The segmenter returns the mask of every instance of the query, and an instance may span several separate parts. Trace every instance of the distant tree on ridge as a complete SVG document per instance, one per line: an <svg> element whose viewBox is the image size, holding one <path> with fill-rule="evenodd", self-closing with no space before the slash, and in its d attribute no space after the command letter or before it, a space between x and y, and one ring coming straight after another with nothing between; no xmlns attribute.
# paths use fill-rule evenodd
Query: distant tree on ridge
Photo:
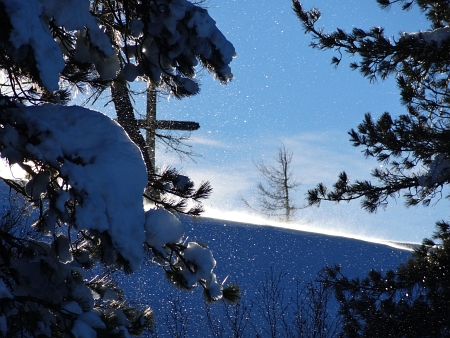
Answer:
<svg viewBox="0 0 450 338"><path fill-rule="evenodd" d="M292 166L292 161L293 153L287 149L283 143L278 149L274 164L267 165L262 161L254 164L264 181L258 183L257 188L256 206L252 206L246 199L242 199L245 205L252 210L256 211L267 217L276 219L288 223L294 220L296 211L305 207L299 206L293 201L292 193L302 184L294 178Z"/></svg>

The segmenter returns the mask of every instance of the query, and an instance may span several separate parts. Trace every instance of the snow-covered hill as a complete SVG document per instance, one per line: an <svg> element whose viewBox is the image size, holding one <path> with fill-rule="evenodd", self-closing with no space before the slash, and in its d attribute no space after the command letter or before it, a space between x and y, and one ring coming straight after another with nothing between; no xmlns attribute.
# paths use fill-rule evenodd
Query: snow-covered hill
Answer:
<svg viewBox="0 0 450 338"><path fill-rule="evenodd" d="M184 221L188 230L186 234L202 242L207 243L217 261L216 274L221 281L228 276L227 282L237 282L243 290L243 302L250 306L267 275L272 271L275 277L284 274L283 281L286 303L295 295L295 281L297 277L304 284L317 278L317 272L327 265L340 264L346 276L363 276L371 269L383 270L394 269L400 262L404 262L411 254L410 248L399 243L392 244L371 242L355 239L309 232L298 231L270 226L249 224L209 218L199 218L195 220L187 218ZM179 317L173 310L182 303L188 316L187 337L209 337L214 335L209 331L205 316L205 308L201 289L188 293L176 289L167 282L161 269L154 266L143 267L139 272L121 280L136 303L149 304L155 311L158 324L158 337L170 336L167 326L174 321L168 317L172 313ZM219 303L212 305L214 315L225 321L221 316L223 305ZM247 329L255 336L254 328L248 327ZM255 305L252 314L257 317ZM264 322L259 322L255 325L264 326ZM227 332L222 332L225 338Z"/></svg>

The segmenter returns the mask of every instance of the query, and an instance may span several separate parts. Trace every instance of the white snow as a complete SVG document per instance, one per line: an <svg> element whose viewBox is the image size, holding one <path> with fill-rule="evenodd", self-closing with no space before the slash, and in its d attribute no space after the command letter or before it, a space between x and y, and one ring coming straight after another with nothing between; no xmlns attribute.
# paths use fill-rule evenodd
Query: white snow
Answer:
<svg viewBox="0 0 450 338"><path fill-rule="evenodd" d="M420 186L427 187L431 187L435 185L438 185L443 183L450 178L450 161L447 156L448 155L442 154L437 154L429 166L428 172L424 175L418 176L418 182Z"/></svg>
<svg viewBox="0 0 450 338"><path fill-rule="evenodd" d="M96 311L87 311L89 312L84 312L77 318L80 320L86 323L92 328L97 328L102 329L107 328L105 324L101 319L99 315Z"/></svg>
<svg viewBox="0 0 450 338"><path fill-rule="evenodd" d="M69 314L74 314L79 315L83 313L82 309L81 308L77 302L73 301L68 301L70 302L65 302L61 305L61 309L64 313Z"/></svg>
<svg viewBox="0 0 450 338"><path fill-rule="evenodd" d="M194 26L196 30L199 37L205 38L209 38L215 46L221 53L223 62L227 64L231 62L233 57L235 57L236 53L234 47L224 36L216 26L216 22L209 16L208 12L204 9L198 8L194 13L192 17L188 23L188 27L193 28Z"/></svg>
<svg viewBox="0 0 450 338"><path fill-rule="evenodd" d="M450 27L446 26L446 27L439 28L431 31L423 31L411 33L405 33L403 37L406 38L412 38L420 40L421 39L428 43L428 44L432 42L436 42L439 47L443 41L449 39L450 37Z"/></svg>
<svg viewBox="0 0 450 338"><path fill-rule="evenodd" d="M111 43L107 35L101 30L97 21L90 12L90 0L40 0L44 7L44 14L49 18L53 18L57 26L64 27L67 31L84 30L85 26L89 30L90 40L93 45L99 48L107 57L112 56L114 52L112 48Z"/></svg>
<svg viewBox="0 0 450 338"><path fill-rule="evenodd" d="M60 48L51 36L49 30L43 24L39 16L43 13L43 4L38 0L30 0L25 2L21 0L1 0L10 18L13 29L10 36L10 41L14 47L18 49L22 46L28 45L32 47L35 54L36 63L43 85L50 90L58 90L59 74L63 69L65 65Z"/></svg>
<svg viewBox="0 0 450 338"><path fill-rule="evenodd" d="M76 61L83 63L94 63L95 67L101 78L106 79L111 79L116 77L117 73L120 69L120 64L117 53L116 51L113 51L109 57L105 59L100 56L99 54L92 50L86 42L87 34L86 30L82 30L75 33L76 40L75 53L74 57Z"/></svg>
<svg viewBox="0 0 450 338"><path fill-rule="evenodd" d="M75 338L97 338L97 334L95 330L91 328L88 324L81 320L77 319L74 323L71 332Z"/></svg>
<svg viewBox="0 0 450 338"><path fill-rule="evenodd" d="M215 267L216 263L210 250L201 246L197 243L193 242L189 242L184 252L184 257L188 260L195 263L199 267L196 272L200 280L201 279L208 279L211 275L212 269Z"/></svg>
<svg viewBox="0 0 450 338"><path fill-rule="evenodd" d="M168 31L167 41L171 47L168 57L173 59L182 54L192 59L194 65L198 56L208 59L212 57L212 50L219 50L220 58L224 65L221 69L216 69L218 76L227 81L232 79L233 75L231 69L228 65L236 54L234 47L224 36L216 26L216 22L211 18L206 10L193 4L186 0L173 0L169 5L164 15L152 16L152 25L148 25L148 33L152 36L159 35L164 27ZM170 65L172 60L161 60L164 64L160 67L154 56L159 52L157 45L153 46L154 50L150 51L149 48L151 41L144 41L145 50L144 54L152 65L153 79L157 80L160 74L161 68L167 71L168 65ZM183 30L179 30L179 22L187 18L186 27L195 30L196 35L188 38Z"/></svg>
<svg viewBox="0 0 450 338"><path fill-rule="evenodd" d="M161 254L166 255L164 247L167 244L179 243L184 235L185 229L183 225L177 217L170 212L162 208L155 209L149 209L146 213L146 221L145 225L146 235L146 240L147 244L159 251Z"/></svg>
<svg viewBox="0 0 450 338"><path fill-rule="evenodd" d="M97 60L96 65L98 72L106 76L111 76L114 59L114 52L108 37L100 28L94 17L90 13L90 0L30 0L26 1L20 0L0 0L9 16L13 27L9 40L16 49L13 54L17 62L24 56L19 48L27 45L32 48L43 86L50 90L57 90L59 86L59 75L65 66L61 49L48 28L48 19L53 18L58 26L65 27L68 31L89 29L90 42L107 56L106 65ZM23 53L27 53L27 49L22 49Z"/></svg>
<svg viewBox="0 0 450 338"><path fill-rule="evenodd" d="M106 79L115 78L120 70L118 51L114 50L108 37L95 18L90 12L90 0L30 0L26 2L19 0L0 0L10 18L13 27L10 37L10 42L15 49L9 52L16 61L22 60L28 53L28 47L32 48L43 87L53 91L59 89L59 75L65 65L63 54L69 52L65 46L61 46L58 38L54 39L48 27L48 23L51 18L57 26L62 27L76 37L75 60L82 62L89 62L94 64L101 78ZM218 75L227 82L233 78L229 64L236 53L234 47L224 36L216 26L216 22L211 18L206 10L193 4L186 0L174 0L168 5L167 12L163 15L150 14L152 23L148 28L148 34L160 34L164 27L169 34L165 37L171 48L169 58L160 56L158 46L147 38L142 43L150 66L152 80L159 81L162 72L173 73L172 63L174 58L182 54L190 58L193 64L197 64L197 57L211 58L212 50L218 50L223 65L216 69ZM136 19L132 19L129 26L132 36L137 39L142 35L144 27L143 21ZM187 17L187 28L195 30L197 36L187 36L186 29L179 29L179 22ZM132 81L142 74L142 69L137 69L132 72L130 68L126 77ZM98 48L103 53L105 57L91 50L85 42L88 33L89 43ZM193 93L199 92L196 84L189 82L186 89Z"/></svg>
<svg viewBox="0 0 450 338"><path fill-rule="evenodd" d="M218 283L216 275L212 272L211 275L210 279L206 281L206 288L207 288L209 292L209 296L214 300L218 300L222 298L222 292L223 288L222 284Z"/></svg>
<svg viewBox="0 0 450 338"><path fill-rule="evenodd" d="M8 289L6 285L2 279L0 279L0 299L9 298L13 298L11 294L9 289Z"/></svg>
<svg viewBox="0 0 450 338"><path fill-rule="evenodd" d="M142 246L145 240L144 226L145 222L142 195L147 182L146 169L140 151L130 140L122 128L109 118L100 113L79 107L64 107L51 105L16 109L13 113L15 121L26 124L29 128L29 135L39 135L40 143L32 146L37 160L47 163L55 167L77 195L83 198L75 213L76 225L79 229L106 231L111 237L114 248L129 261L133 270L138 267L143 256ZM40 178L38 174L29 184L36 185ZM65 204L61 198L58 204L59 208ZM40 183L36 193L43 192ZM2 158L9 152L2 151Z"/></svg>
<svg viewBox="0 0 450 338"><path fill-rule="evenodd" d="M217 264L214 270L219 281L214 283L215 275L211 274L211 279L205 283L211 296L222 287L221 283L225 280L223 288L235 282L239 284L243 293L242 304L249 306L254 301L259 287L266 277L266 273L273 269L274 277L280 273L287 274L280 285L285 291L285 302L290 302L291 298L296 296L296 279L301 282L300 287L317 278L317 273L325 266L341 265L343 273L350 278L366 276L371 269L384 272L396 267L410 257L412 248L398 249L388 245L383 241L372 238L370 242L336 235L332 236L314 232L318 230L314 223L309 224L309 232L270 226L264 221L254 220L252 224L242 221L235 222L226 220L201 217L195 219L184 217L181 220L189 230L189 236L209 245L213 252ZM208 326L203 324L207 321L204 307L198 303L204 297L202 288L198 287L188 294L170 288L168 283L165 279L155 280L153 276L162 269L154 265L151 270L143 269L125 279L122 284L128 294L133 294L136 302L148 304L155 309L156 323L165 323L166 315L172 311L172 306L167 302L167 298L180 296L189 319L187 337L207 337L211 336ZM213 318L223 320L222 304L214 304L210 307L214 313ZM257 327L264 327L265 323L259 320L259 315L255 310L251 315ZM170 336L163 324L157 329L160 336ZM255 331L249 326L243 336L255 336ZM224 336L232 336L231 330L223 332ZM304 225L296 226L304 229ZM205 257L209 261L209 253ZM332 309L331 316L335 314Z"/></svg>
<svg viewBox="0 0 450 338"><path fill-rule="evenodd" d="M183 275L187 283L187 287L191 287L195 286L197 282L201 280L206 280L207 288L211 287L212 295L213 299L217 299L221 297L221 293L218 291L217 286L216 277L212 271L216 264L216 262L210 250L201 246L197 243L193 242L189 242L187 247L184 251L184 258L195 265L195 269L194 273L193 273L187 269L184 270Z"/></svg>

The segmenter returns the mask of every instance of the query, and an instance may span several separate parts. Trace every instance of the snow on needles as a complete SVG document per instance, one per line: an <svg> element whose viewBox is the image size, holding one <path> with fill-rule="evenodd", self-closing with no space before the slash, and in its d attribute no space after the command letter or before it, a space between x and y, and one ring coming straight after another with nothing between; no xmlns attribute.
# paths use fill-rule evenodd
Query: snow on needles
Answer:
<svg viewBox="0 0 450 338"><path fill-rule="evenodd" d="M76 37L75 60L82 63L93 63L101 78L106 79L115 78L120 70L119 58L117 49L124 47L127 51L129 46L112 46L110 39L101 27L100 23L90 11L90 0L0 0L9 16L12 28L9 38L10 47L7 51L15 62L21 62L32 49L41 84L52 92L59 89L59 75L65 67L63 52L68 56L67 46L60 46L53 36L49 28L49 21L59 27L63 27L65 32ZM168 12L149 13L150 22L145 25L143 21L136 19L130 20L130 29L135 40L131 46L138 51L142 51L146 59L145 63L150 70L148 75L155 81L159 81L163 73L175 74L172 65L177 63L177 58L181 55L188 58L194 67L200 58L222 82L230 81L233 77L229 64L236 53L234 47L216 26L216 22L211 18L206 10L186 0L168 1L156 1L157 5L167 6ZM154 39L163 33L168 43L166 55L162 55ZM144 75L142 66L137 68L128 67L126 74L127 80L132 81L138 76ZM199 92L196 84L189 80L185 89L193 94ZM91 44L104 54L90 50ZM145 26L149 27L142 38L143 31Z"/></svg>
<svg viewBox="0 0 450 338"><path fill-rule="evenodd" d="M425 174L417 177L419 185L425 187L430 187L442 184L449 179L450 173L450 161L445 154L437 154L432 161L429 166L428 172Z"/></svg>
<svg viewBox="0 0 450 338"><path fill-rule="evenodd" d="M30 45L35 53L36 65L40 73L41 80L44 86L51 90L58 90L59 73L64 69L65 63L62 57L62 52L41 21L40 16L43 10L41 1L35 0L30 0L26 2L19 0L1 0L10 18L13 29L10 36L10 41L17 50L14 56L15 60L21 58L19 47ZM26 53L26 49L21 49Z"/></svg>
<svg viewBox="0 0 450 338"><path fill-rule="evenodd" d="M450 27L446 26L446 27L439 28L431 31L423 31L411 33L404 33L403 39L404 37L405 39L412 38L425 41L428 44L435 42L438 46L439 47L442 43L444 41L450 38Z"/></svg>
<svg viewBox="0 0 450 338"><path fill-rule="evenodd" d="M144 226L145 220L142 195L147 182L147 172L140 151L119 125L108 117L98 112L79 107L66 107L49 105L11 109L14 121L19 124L26 124L28 128L28 136L36 135L38 142L24 144L25 149L38 160L53 166L82 199L81 205L77 206L75 216L78 229L107 231L112 240L114 248L130 262L133 269L138 267L143 256L142 245L145 239ZM28 183L30 191L44 192L43 175L38 175ZM5 144L12 144L6 139L10 137L16 141L16 135L8 129L8 134L0 135ZM63 201L56 204L57 209L63 207L70 194L60 194ZM7 148L2 151L2 157L11 152ZM49 175L44 175L48 182Z"/></svg>
<svg viewBox="0 0 450 338"><path fill-rule="evenodd" d="M33 50L40 76L43 85L50 90L58 90L59 75L65 65L61 49L53 38L48 27L48 21L53 18L56 25L64 26L68 30L84 30L84 26L88 28L92 43L108 56L113 55L113 50L109 39L100 29L95 19L91 14L89 10L90 4L89 0L30 0L26 1L20 0L0 0L10 18L13 28L10 37L10 42L16 49L14 56L16 60L21 58L21 51L27 54L27 49L20 47L29 45Z"/></svg>
<svg viewBox="0 0 450 338"><path fill-rule="evenodd" d="M145 225L146 235L146 240L147 244L153 247L163 255L165 255L165 251L163 247L167 244L179 243L184 235L185 230L184 227L178 218L174 216L171 212L161 208L149 209L146 213L146 221Z"/></svg>
<svg viewBox="0 0 450 338"><path fill-rule="evenodd" d="M187 283L187 287L192 287L200 280L206 280L206 288L208 289L210 297L215 300L220 299L222 295L222 288L221 284L217 282L215 274L212 271L216 264L216 262L210 250L199 245L198 243L190 242L184 252L184 258L194 264L194 272L189 269L184 269L183 275Z"/></svg>
<svg viewBox="0 0 450 338"><path fill-rule="evenodd" d="M46 194L50 186L58 186L52 195L57 197L44 212L44 231L49 235L55 235L55 244L53 250L61 263L69 263L74 260L70 252L70 241L65 235L57 234L55 228L57 222L72 222L67 214L67 205L76 202L74 214L76 228L99 234L106 233L110 236L112 246L102 240L104 255L109 259L105 263L113 263L112 251L116 250L129 262L131 269L137 270L143 258L144 252L143 248L144 242L166 257L169 244L177 244L182 241L185 231L184 226L174 214L162 208L144 210L143 192L147 182L147 171L140 151L120 126L108 117L98 112L75 106L69 107L46 104L41 106L11 108L4 110L1 116L0 143L2 149L1 156L8 158L9 162L35 162L31 167L34 172L25 187L28 196L37 201ZM184 259L178 262L189 289L202 280L214 300L222 297L222 286L217 281L213 270L216 263L210 250L192 242L183 249ZM181 175L178 185L182 186L190 183L189 178ZM25 129L25 135L18 134Z"/></svg>

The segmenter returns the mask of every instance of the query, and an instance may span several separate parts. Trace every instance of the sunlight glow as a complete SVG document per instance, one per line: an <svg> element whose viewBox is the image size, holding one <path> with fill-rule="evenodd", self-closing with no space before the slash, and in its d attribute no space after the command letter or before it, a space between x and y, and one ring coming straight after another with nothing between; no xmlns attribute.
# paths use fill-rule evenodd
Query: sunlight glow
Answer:
<svg viewBox="0 0 450 338"><path fill-rule="evenodd" d="M378 244L387 245L395 248L404 249L412 251L417 245L417 243L397 242L367 236L363 234L359 234L352 231L346 226L335 220L325 221L314 221L306 220L293 223L286 223L268 219L256 214L251 213L244 211L224 211L213 208L205 208L205 212L201 215L204 217L225 220L247 224L276 227L290 230L321 234L355 239Z"/></svg>
<svg viewBox="0 0 450 338"><path fill-rule="evenodd" d="M5 159L1 158L0 161L0 177L7 179L21 180L25 179L25 178L27 174L19 165L15 164L14 164L10 166L8 162Z"/></svg>

